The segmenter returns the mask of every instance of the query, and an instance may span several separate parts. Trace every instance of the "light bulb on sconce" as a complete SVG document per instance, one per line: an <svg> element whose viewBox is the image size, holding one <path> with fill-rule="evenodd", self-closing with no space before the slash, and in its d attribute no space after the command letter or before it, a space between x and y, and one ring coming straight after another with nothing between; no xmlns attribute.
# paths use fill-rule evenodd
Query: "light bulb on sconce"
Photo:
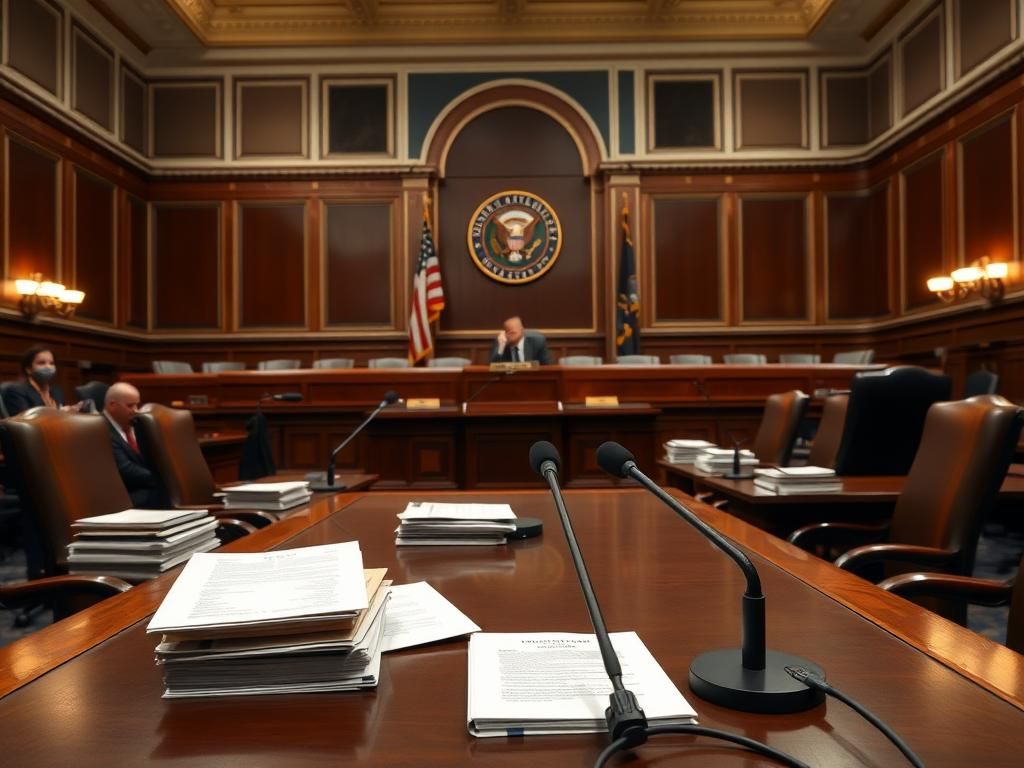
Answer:
<svg viewBox="0 0 1024 768"><path fill-rule="evenodd" d="M976 295L991 303L995 303L1001 300L1005 293L1005 281L1009 273L1009 265L1004 262L992 262L987 255L968 266L959 268L945 276L938 276L927 279L928 290L945 303L971 298Z"/></svg>
<svg viewBox="0 0 1024 768"><path fill-rule="evenodd" d="M41 273L35 273L29 278L15 280L15 289L20 298L19 309L26 318L34 320L40 312L47 311L63 317L70 317L84 300L86 294L80 290L67 288L64 284L51 281L43 281Z"/></svg>

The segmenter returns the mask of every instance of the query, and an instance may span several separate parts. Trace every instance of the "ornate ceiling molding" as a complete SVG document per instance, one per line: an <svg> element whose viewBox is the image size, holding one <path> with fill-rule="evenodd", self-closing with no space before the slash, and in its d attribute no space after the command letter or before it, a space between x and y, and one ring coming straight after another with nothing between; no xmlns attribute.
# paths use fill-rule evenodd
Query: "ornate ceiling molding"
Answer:
<svg viewBox="0 0 1024 768"><path fill-rule="evenodd" d="M571 42L668 42L704 40L804 39L812 32L836 0L530 0L320 0L166 0L205 46L296 45L506 44L518 39L525 45Z"/></svg>

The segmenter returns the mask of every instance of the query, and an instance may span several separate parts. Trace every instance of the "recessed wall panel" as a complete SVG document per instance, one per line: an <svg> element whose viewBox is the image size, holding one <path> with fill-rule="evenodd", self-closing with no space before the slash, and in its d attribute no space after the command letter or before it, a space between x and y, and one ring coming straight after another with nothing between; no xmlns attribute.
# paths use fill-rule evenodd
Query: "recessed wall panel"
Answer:
<svg viewBox="0 0 1024 768"><path fill-rule="evenodd" d="M941 153L937 153L903 173L902 230L904 301L905 308L912 309L935 306L938 302L927 289L926 282L929 277L945 274L943 233L944 221L943 199L944 189Z"/></svg>
<svg viewBox="0 0 1024 768"><path fill-rule="evenodd" d="M76 168L74 175L74 278L71 286L86 292L86 299L76 312L76 316L109 323L114 322L115 228L114 209L115 189L109 183Z"/></svg>
<svg viewBox="0 0 1024 768"><path fill-rule="evenodd" d="M908 114L941 91L945 85L944 61L943 16L941 7L937 7L899 42L901 53L902 97L903 113Z"/></svg>
<svg viewBox="0 0 1024 768"><path fill-rule="evenodd" d="M10 66L54 95L60 95L61 73L61 47L63 14L59 6L45 0L15 0L7 3L7 60Z"/></svg>
<svg viewBox="0 0 1024 768"><path fill-rule="evenodd" d="M390 325L392 321L391 296L392 204L388 202L344 203L325 204L324 260L325 264L325 316L327 325Z"/></svg>
<svg viewBox="0 0 1024 768"><path fill-rule="evenodd" d="M153 106L152 110L153 156L160 158L218 158L221 153L220 141L221 123L219 82L198 83L153 83L151 87Z"/></svg>
<svg viewBox="0 0 1024 768"><path fill-rule="evenodd" d="M741 221L742 315L746 321L791 321L808 319L807 290L807 268L806 202L804 198L765 198L752 196L741 198Z"/></svg>
<svg viewBox="0 0 1024 768"><path fill-rule="evenodd" d="M306 321L305 258L305 205L301 203L271 204L253 204L239 205L239 267L240 327L303 327Z"/></svg>
<svg viewBox="0 0 1024 768"><path fill-rule="evenodd" d="M1009 115L1005 115L964 138L960 143L960 204L962 219L962 257L965 265L986 256L995 261L1010 261L1015 258L1016 186L1014 143L1014 119Z"/></svg>
<svg viewBox="0 0 1024 768"><path fill-rule="evenodd" d="M736 96L735 118L737 122L736 145L738 149L771 148L804 148L808 146L807 117L806 73L758 73L748 72L735 74L734 89Z"/></svg>
<svg viewBox="0 0 1024 768"><path fill-rule="evenodd" d="M7 151L7 278L11 280L27 277L36 272L49 279L57 279L59 202L58 159L34 146L8 136L6 141Z"/></svg>
<svg viewBox="0 0 1024 768"><path fill-rule="evenodd" d="M955 0L954 9L956 23L955 36L955 45L958 76L965 74L1016 38L1015 0Z"/></svg>
<svg viewBox="0 0 1024 768"><path fill-rule="evenodd" d="M236 157L305 157L308 153L308 138L307 101L308 85L306 81L237 81L236 86L236 110L237 128Z"/></svg>
<svg viewBox="0 0 1024 768"><path fill-rule="evenodd" d="M153 207L152 279L153 323L154 330L171 329L216 329L220 328L221 212L219 205L182 203L178 204L160 204Z"/></svg>
<svg viewBox="0 0 1024 768"><path fill-rule="evenodd" d="M149 268L147 235L148 231L148 216L146 203L137 197L129 196L126 210L129 218L128 226L120 231L126 231L129 238L127 246L130 272L129 305L125 314L129 325L138 328L146 328L148 324L148 278Z"/></svg>
<svg viewBox="0 0 1024 768"><path fill-rule="evenodd" d="M121 83L121 138L124 143L142 154L147 154L147 117L148 113L146 96L147 92L145 82L131 70L122 66Z"/></svg>
<svg viewBox="0 0 1024 768"><path fill-rule="evenodd" d="M114 57L112 51L101 44L79 27L75 26L72 31L72 108L108 130L113 130Z"/></svg>
<svg viewBox="0 0 1024 768"><path fill-rule="evenodd" d="M719 198L660 198L652 201L654 244L656 322L664 322L704 320L719 320L721 315L720 299L721 287Z"/></svg>
<svg viewBox="0 0 1024 768"><path fill-rule="evenodd" d="M868 192L853 194L832 194L827 197L827 221L828 317L832 320L845 320L875 318L889 313L888 223L887 185L882 185Z"/></svg>

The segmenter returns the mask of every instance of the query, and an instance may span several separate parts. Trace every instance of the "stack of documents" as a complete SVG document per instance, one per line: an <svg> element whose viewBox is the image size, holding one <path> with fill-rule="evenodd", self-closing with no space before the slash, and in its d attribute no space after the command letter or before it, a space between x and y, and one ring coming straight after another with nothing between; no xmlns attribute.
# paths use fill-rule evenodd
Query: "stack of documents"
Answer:
<svg viewBox="0 0 1024 768"><path fill-rule="evenodd" d="M308 481L297 481L253 483L225 487L225 508L230 509L257 509L271 511L278 511L305 504L312 495Z"/></svg>
<svg viewBox="0 0 1024 768"><path fill-rule="evenodd" d="M206 510L150 510L131 509L116 513L80 519L71 524L76 537L68 546L69 573L74 574L103 574L133 580L151 578L187 560L196 552L207 552L220 546L215 534L217 522Z"/></svg>
<svg viewBox="0 0 1024 768"><path fill-rule="evenodd" d="M390 582L384 580L386 569L364 570L358 541L305 548L261 553L219 553L196 555L182 572L146 629L148 633L163 635L156 649L157 662L164 672L165 698L356 690L378 686L385 610Z"/></svg>
<svg viewBox="0 0 1024 768"><path fill-rule="evenodd" d="M842 490L842 482L833 469L813 466L778 468L757 470L754 485L779 494L805 494L838 492Z"/></svg>
<svg viewBox="0 0 1024 768"><path fill-rule="evenodd" d="M733 471L734 449L720 448L709 448L699 453L694 462L694 467L699 470L711 474L720 475ZM740 451L740 470L749 469L757 465L758 461L751 451L745 449Z"/></svg>
<svg viewBox="0 0 1024 768"><path fill-rule="evenodd" d="M688 439L672 439L663 444L666 452L665 458L668 462L675 463L693 463L701 452L707 449L716 447L713 443L704 440Z"/></svg>
<svg viewBox="0 0 1024 768"><path fill-rule="evenodd" d="M400 546L411 545L486 545L505 544L507 534L514 532L516 516L508 504L410 502L402 513L397 514L401 524L396 530L396 544Z"/></svg>
<svg viewBox="0 0 1024 768"><path fill-rule="evenodd" d="M469 647L468 676L468 727L471 734L482 737L601 732L606 730L605 713L612 687L603 665L595 635L560 633L509 634L479 633L471 636ZM623 670L623 685L633 692L651 725L695 724L697 715L634 631L610 634Z"/></svg>

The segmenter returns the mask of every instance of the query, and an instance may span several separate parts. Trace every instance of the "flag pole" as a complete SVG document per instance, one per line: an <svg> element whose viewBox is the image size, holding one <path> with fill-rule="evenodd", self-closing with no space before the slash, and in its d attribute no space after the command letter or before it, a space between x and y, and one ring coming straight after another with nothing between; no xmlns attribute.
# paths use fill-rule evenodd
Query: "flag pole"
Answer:
<svg viewBox="0 0 1024 768"><path fill-rule="evenodd" d="M439 316L430 322L430 331L433 342L428 353L424 359L424 365L428 365L430 360L435 357L436 344L438 339L437 333L439 324ZM424 199L423 216L424 220L433 234L434 231L431 208L432 200L429 188L424 193ZM434 248L436 253L437 246L435 238Z"/></svg>

